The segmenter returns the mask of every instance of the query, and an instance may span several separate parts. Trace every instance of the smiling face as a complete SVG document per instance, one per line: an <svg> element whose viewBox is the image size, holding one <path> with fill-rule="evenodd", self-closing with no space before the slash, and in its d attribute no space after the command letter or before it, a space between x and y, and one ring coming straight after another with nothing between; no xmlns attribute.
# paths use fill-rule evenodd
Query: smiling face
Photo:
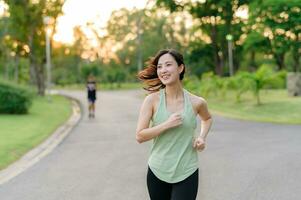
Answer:
<svg viewBox="0 0 301 200"><path fill-rule="evenodd" d="M178 81L180 81L180 74L183 70L184 66L182 65L178 66L177 62L176 61L173 56L168 53L166 53L159 58L157 66L157 74L161 82L165 85L169 85L174 83Z"/></svg>

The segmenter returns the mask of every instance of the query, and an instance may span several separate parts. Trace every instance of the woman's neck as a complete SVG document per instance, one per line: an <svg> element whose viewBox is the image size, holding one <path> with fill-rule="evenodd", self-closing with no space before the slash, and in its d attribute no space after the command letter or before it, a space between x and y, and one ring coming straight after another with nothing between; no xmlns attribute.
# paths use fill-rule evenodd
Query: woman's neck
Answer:
<svg viewBox="0 0 301 200"><path fill-rule="evenodd" d="M166 93L166 97L167 96L172 99L175 99L182 98L183 94L183 87L181 82L179 82L173 85L170 85L166 86L165 91Z"/></svg>

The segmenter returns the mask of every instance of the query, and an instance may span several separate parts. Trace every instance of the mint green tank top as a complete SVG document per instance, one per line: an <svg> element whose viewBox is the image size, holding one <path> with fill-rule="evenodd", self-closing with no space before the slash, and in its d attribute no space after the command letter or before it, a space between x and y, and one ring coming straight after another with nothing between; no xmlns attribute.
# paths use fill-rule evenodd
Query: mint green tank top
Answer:
<svg viewBox="0 0 301 200"><path fill-rule="evenodd" d="M193 147L193 140L195 133L197 123L195 114L187 91L183 88L184 96L184 109L181 114L183 122L180 126L169 129L165 131L158 136L153 139L150 155L148 162L149 166L152 171L157 177L163 181L170 183L174 183L179 182L185 179L195 172L198 168L198 155L197 151ZM166 108L165 90L161 88L160 93L160 99L158 108L152 119L152 126L155 126L164 122L168 119L171 114Z"/></svg>

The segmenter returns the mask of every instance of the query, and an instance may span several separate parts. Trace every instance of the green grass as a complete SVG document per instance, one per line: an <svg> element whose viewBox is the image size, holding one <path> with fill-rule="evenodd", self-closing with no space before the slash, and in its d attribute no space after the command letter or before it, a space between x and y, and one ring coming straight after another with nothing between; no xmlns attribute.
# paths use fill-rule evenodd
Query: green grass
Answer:
<svg viewBox="0 0 301 200"><path fill-rule="evenodd" d="M33 104L29 111L29 114L25 115L0 115L0 128L1 126L0 135L0 169L4 168L19 158L31 149L39 144L49 136L59 126L68 119L72 111L71 104L69 100L61 96L51 96L51 102L48 102L48 97L38 97L33 100Z"/></svg>
<svg viewBox="0 0 301 200"><path fill-rule="evenodd" d="M117 83L110 84L108 83L98 83L97 86L98 90L122 90L133 89L137 89L141 88L141 83L122 83L118 85ZM58 85L53 88L55 89L60 89L77 90L85 90L86 88L85 84L71 84L73 85L68 85L62 86Z"/></svg>
<svg viewBox="0 0 301 200"><path fill-rule="evenodd" d="M227 92L227 94L225 98L211 96L206 98L208 102L209 108L213 113L228 117L246 120L289 124L301 124L301 97L289 97L286 90L265 90L267 91L262 91L260 96L262 104L257 106L255 98L251 93L247 93L242 96L241 102L237 103L235 100L235 93L232 91Z"/></svg>

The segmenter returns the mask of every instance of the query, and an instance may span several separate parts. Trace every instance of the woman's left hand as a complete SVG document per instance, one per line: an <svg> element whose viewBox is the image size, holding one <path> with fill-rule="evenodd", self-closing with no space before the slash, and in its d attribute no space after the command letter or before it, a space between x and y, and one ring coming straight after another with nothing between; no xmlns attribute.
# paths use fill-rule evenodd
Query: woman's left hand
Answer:
<svg viewBox="0 0 301 200"><path fill-rule="evenodd" d="M203 151L204 150L206 145L205 141L202 137L198 137L198 139L197 137L193 143L193 146L196 150L201 151Z"/></svg>

